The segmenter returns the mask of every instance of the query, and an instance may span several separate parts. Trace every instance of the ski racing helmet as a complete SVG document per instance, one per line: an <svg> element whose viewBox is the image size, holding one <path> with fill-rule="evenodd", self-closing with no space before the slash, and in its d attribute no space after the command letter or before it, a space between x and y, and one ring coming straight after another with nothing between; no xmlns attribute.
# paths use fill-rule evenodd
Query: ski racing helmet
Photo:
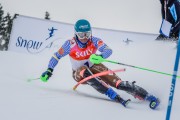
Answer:
<svg viewBox="0 0 180 120"><path fill-rule="evenodd" d="M90 23L86 20L85 19L81 19L77 21L74 26L75 34L76 35L78 39L84 39L85 38L90 39L91 35L91 27Z"/></svg>

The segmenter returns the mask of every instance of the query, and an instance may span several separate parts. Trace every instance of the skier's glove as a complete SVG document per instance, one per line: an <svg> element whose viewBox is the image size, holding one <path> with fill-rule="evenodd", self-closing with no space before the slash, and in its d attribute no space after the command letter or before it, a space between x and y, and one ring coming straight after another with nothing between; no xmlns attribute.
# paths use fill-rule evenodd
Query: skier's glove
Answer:
<svg viewBox="0 0 180 120"><path fill-rule="evenodd" d="M104 61L104 58L100 55L92 54L90 57L90 61L94 64L99 64Z"/></svg>
<svg viewBox="0 0 180 120"><path fill-rule="evenodd" d="M48 80L52 75L53 69L49 68L43 73L42 74L40 78L43 82L47 82Z"/></svg>

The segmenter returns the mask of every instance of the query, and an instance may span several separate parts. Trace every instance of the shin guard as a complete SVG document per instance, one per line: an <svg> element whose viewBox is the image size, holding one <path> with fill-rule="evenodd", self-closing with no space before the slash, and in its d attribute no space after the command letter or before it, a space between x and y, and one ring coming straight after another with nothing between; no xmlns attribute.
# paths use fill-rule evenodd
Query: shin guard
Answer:
<svg viewBox="0 0 180 120"><path fill-rule="evenodd" d="M143 88L136 85L135 86L135 81L131 83L127 81L123 81L117 86L117 90L118 89L125 91L130 94L132 95L136 98L140 99L141 100L145 100L146 96L147 96L148 92L144 89Z"/></svg>

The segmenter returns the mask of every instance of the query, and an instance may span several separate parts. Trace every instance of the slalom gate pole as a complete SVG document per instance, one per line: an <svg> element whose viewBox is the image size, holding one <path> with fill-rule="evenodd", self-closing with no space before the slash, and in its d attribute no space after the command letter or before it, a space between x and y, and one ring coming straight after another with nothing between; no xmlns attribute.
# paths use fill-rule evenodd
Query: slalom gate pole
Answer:
<svg viewBox="0 0 180 120"><path fill-rule="evenodd" d="M122 63L120 63L115 61L104 59L103 62L107 62L121 65L134 68L142 70L145 70L151 72L158 73L159 74L163 74L169 76L173 76L173 74L171 74L167 73L154 70L146 68L135 66ZM180 76L175 76L178 78L180 78Z"/></svg>
<svg viewBox="0 0 180 120"><path fill-rule="evenodd" d="M167 110L166 116L166 120L170 120L171 111L173 100L175 90L176 80L177 75L178 71L179 62L180 54L180 31L179 33L179 37L177 47L176 60L175 58L174 70L171 84L169 98Z"/></svg>

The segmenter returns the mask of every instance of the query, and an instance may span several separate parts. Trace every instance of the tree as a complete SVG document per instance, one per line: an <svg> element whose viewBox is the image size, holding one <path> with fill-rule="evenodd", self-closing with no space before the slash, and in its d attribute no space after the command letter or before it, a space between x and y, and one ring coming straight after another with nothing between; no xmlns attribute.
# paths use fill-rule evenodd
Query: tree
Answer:
<svg viewBox="0 0 180 120"><path fill-rule="evenodd" d="M5 27L4 16L3 18L4 13L2 5L0 3L0 50L3 50L3 45L5 41L3 40L3 36L5 32Z"/></svg>
<svg viewBox="0 0 180 120"><path fill-rule="evenodd" d="M4 13L2 5L0 3L0 27L3 27L1 26L2 22Z"/></svg>
<svg viewBox="0 0 180 120"><path fill-rule="evenodd" d="M49 12L46 11L45 14L45 19L50 20L50 16Z"/></svg>
<svg viewBox="0 0 180 120"><path fill-rule="evenodd" d="M0 50L7 50L8 48L9 41L10 39L10 35L12 27L13 18L11 17L9 13L7 13L7 14L4 18L4 13L2 5L0 3Z"/></svg>
<svg viewBox="0 0 180 120"><path fill-rule="evenodd" d="M3 17L4 13L2 5L0 3L0 34L2 29L4 25L5 24L1 21L3 21Z"/></svg>
<svg viewBox="0 0 180 120"><path fill-rule="evenodd" d="M8 45L9 43L10 37L12 26L13 20L9 13L7 13L7 14L4 18L5 23L6 25L4 29L5 29L5 33L3 37L4 41L5 39L4 50L6 50L8 49Z"/></svg>

